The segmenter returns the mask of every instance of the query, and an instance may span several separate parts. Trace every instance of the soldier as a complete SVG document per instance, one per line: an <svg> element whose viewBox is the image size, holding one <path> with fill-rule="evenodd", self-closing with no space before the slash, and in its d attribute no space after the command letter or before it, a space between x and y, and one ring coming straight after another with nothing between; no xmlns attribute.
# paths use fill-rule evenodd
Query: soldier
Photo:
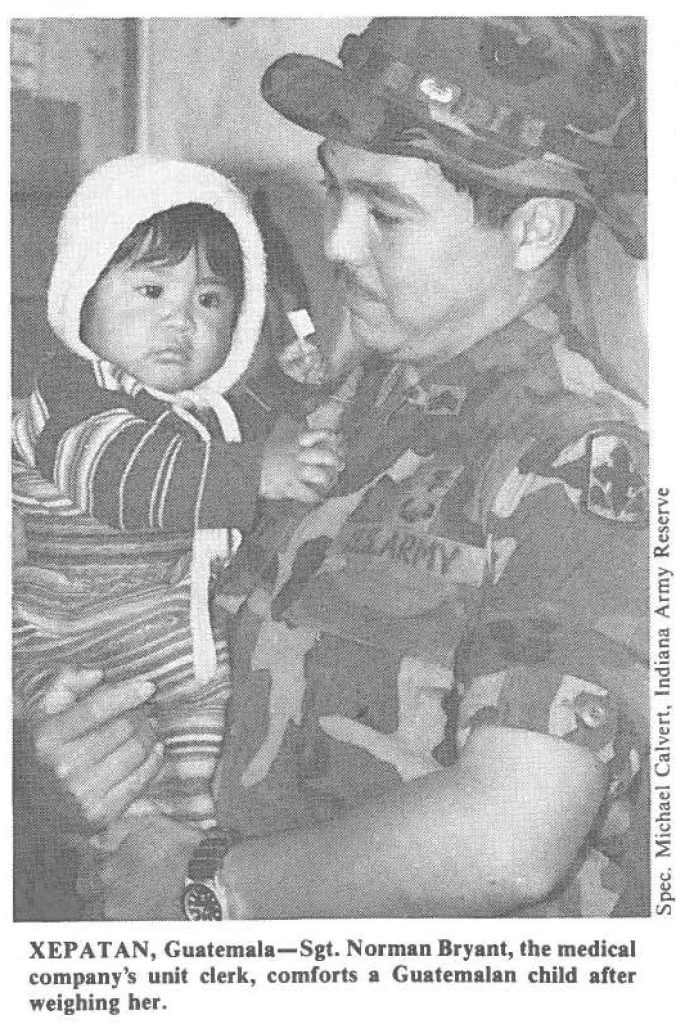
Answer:
<svg viewBox="0 0 676 1024"><path fill-rule="evenodd" d="M341 47L341 67L309 56L287 55L267 70L262 86L264 98L285 117L323 137L318 153L327 189L325 249L343 286L354 334L367 353L343 419L348 464L329 500L288 531L263 530L247 550L256 584L237 617L234 638L232 729L221 776L218 830L199 845L184 827L165 820L131 835L108 831L103 874L108 917L176 917L185 873L184 909L189 917L628 916L648 914L645 768L648 739L646 413L640 402L617 385L575 323L571 274L593 220L600 221L635 258L645 256L643 235L612 195L645 187L640 21L628 19L534 18L377 19ZM120 758L116 796L101 795L99 821L106 822L119 804ZM93 697L84 695L69 710L71 725Z"/></svg>

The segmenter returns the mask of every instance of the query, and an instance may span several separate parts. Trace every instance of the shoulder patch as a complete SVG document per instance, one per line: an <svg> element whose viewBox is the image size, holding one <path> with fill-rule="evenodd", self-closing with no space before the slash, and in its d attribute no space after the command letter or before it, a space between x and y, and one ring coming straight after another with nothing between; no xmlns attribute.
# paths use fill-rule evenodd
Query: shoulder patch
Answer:
<svg viewBox="0 0 676 1024"><path fill-rule="evenodd" d="M562 483L570 500L580 509L607 522L641 528L647 526L648 506L647 473L648 462L646 437L642 432L628 426L609 423L583 434L562 450L556 439L545 439L519 461L519 472L538 473L550 482L557 480ZM558 447L559 455L552 459L552 452Z"/></svg>
<svg viewBox="0 0 676 1024"><path fill-rule="evenodd" d="M609 433L600 432L589 435L587 441L587 475L586 486L581 495L583 507L589 512L607 521L632 526L642 527L647 524L648 504L647 483L635 451L626 439Z"/></svg>

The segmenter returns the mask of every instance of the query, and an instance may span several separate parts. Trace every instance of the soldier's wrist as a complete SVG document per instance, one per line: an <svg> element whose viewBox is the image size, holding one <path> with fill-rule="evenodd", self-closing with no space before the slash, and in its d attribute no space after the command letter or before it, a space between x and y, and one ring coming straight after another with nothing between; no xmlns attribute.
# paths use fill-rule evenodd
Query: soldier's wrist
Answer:
<svg viewBox="0 0 676 1024"><path fill-rule="evenodd" d="M239 920L246 916L243 897L237 885L230 851L239 845L241 838L234 830L216 827L207 832L194 852L188 867L182 901L184 916L190 920Z"/></svg>
<svg viewBox="0 0 676 1024"><path fill-rule="evenodd" d="M238 875L235 862L237 855L234 851L229 851L224 857L220 868L216 876L217 883L224 894L227 906L227 920L246 920L248 916L244 894L241 885L238 880Z"/></svg>

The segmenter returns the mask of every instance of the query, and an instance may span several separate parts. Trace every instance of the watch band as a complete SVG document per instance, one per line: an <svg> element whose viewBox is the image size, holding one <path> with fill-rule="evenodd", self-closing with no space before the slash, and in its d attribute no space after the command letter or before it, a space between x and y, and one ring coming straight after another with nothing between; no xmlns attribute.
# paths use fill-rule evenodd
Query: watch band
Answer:
<svg viewBox="0 0 676 1024"><path fill-rule="evenodd" d="M219 920L228 919L229 902L227 890L219 883L217 876L222 866L223 859L231 848L241 841L241 836L234 830L218 826L208 830L196 849L189 863L182 901L184 916L189 920Z"/></svg>

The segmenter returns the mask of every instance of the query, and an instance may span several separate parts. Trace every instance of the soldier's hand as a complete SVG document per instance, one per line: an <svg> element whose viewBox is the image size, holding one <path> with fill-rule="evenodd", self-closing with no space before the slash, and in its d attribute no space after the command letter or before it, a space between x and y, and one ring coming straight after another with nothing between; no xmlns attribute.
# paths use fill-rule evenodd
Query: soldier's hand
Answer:
<svg viewBox="0 0 676 1024"><path fill-rule="evenodd" d="M55 776L71 822L86 831L97 832L114 822L145 789L161 768L164 753L143 706L155 690L149 681L137 680L111 686L104 684L102 671L64 667L55 675L27 725L32 746L37 757Z"/></svg>

